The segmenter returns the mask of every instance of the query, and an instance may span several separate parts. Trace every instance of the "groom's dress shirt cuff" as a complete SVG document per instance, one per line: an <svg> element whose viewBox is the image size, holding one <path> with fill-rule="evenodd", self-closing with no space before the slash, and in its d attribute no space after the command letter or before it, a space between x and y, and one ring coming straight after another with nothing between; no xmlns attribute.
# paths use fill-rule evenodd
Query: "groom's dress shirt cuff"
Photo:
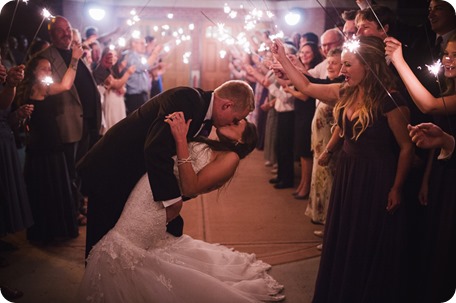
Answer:
<svg viewBox="0 0 456 303"><path fill-rule="evenodd" d="M182 197L177 197L179 198L175 198L170 200L162 201L163 204L165 208L174 204L180 201L181 199L182 201Z"/></svg>

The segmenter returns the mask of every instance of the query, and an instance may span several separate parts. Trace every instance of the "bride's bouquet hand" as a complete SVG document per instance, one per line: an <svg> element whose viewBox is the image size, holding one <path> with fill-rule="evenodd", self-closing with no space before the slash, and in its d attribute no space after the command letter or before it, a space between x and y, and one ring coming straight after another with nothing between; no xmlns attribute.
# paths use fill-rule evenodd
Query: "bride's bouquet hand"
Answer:
<svg viewBox="0 0 456 303"><path fill-rule="evenodd" d="M176 142L187 142L187 139L186 139L190 123L191 123L192 119L185 121L185 117L183 112L175 112L171 114L166 116L164 121L170 125L171 131L172 134Z"/></svg>

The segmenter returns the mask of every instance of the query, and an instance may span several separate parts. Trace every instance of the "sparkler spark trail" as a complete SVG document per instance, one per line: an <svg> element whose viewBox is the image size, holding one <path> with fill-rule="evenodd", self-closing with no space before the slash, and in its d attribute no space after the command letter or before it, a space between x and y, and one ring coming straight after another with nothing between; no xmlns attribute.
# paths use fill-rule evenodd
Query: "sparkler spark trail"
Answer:
<svg viewBox="0 0 456 303"><path fill-rule="evenodd" d="M446 116L448 120L448 124L450 129L450 132L453 133L450 118L449 120L448 110L446 104L446 102L442 93L443 92L438 74L442 66L440 59L438 61L431 65L426 65L430 73L434 75L436 79L436 81L438 85L444 109L447 114Z"/></svg>
<svg viewBox="0 0 456 303"><path fill-rule="evenodd" d="M442 66L440 59L432 65L426 65L430 73L432 73L437 79L438 81L438 74Z"/></svg>
<svg viewBox="0 0 456 303"><path fill-rule="evenodd" d="M43 8L42 13L43 18L38 28L29 44L29 46L24 57L24 61L26 60L29 54L31 47L37 36L45 20L46 19L50 20L48 19L55 17L45 8Z"/></svg>
<svg viewBox="0 0 456 303"><path fill-rule="evenodd" d="M347 40L343 45L343 49L344 48L348 49L351 52L355 53L359 47L360 45L360 41L356 39L349 39L351 40Z"/></svg>
<svg viewBox="0 0 456 303"><path fill-rule="evenodd" d="M377 15L373 9L369 1L367 0L365 0L369 8L372 12L378 23L387 37L388 37L388 35L385 29L379 19Z"/></svg>
<svg viewBox="0 0 456 303"><path fill-rule="evenodd" d="M215 22L202 11L200 11L201 13L204 17L218 28L220 28L220 24L215 23ZM236 41L238 41L240 40L229 33L225 32L223 33L229 36ZM252 52L252 54L260 58L262 57L258 54L254 52Z"/></svg>
<svg viewBox="0 0 456 303"><path fill-rule="evenodd" d="M12 17L8 31L7 38L6 36L6 41L10 40L9 39L9 38L11 31L13 23L16 13L20 0L17 0L16 3L14 11Z"/></svg>

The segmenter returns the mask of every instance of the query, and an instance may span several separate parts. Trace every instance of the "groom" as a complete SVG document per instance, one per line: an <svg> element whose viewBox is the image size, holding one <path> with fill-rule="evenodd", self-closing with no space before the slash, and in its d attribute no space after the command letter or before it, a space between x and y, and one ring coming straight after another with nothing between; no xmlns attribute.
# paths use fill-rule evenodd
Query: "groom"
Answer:
<svg viewBox="0 0 456 303"><path fill-rule="evenodd" d="M230 80L217 87L213 92L187 87L179 87L168 90L156 96L111 128L78 164L77 169L82 181L82 191L88 198L88 217L86 247L86 258L94 245L116 224L130 193L141 176L147 172L155 202L159 201L166 207L168 232L176 236L182 235L183 221L179 214L182 204L182 199L178 183L173 172L174 162L172 158L175 154L175 144L168 124L164 122L166 116L178 111L183 111L186 120L192 119L187 136L189 140L197 135L202 135L203 122L207 121L217 127L233 124L246 117L254 107L253 91L245 81Z"/></svg>

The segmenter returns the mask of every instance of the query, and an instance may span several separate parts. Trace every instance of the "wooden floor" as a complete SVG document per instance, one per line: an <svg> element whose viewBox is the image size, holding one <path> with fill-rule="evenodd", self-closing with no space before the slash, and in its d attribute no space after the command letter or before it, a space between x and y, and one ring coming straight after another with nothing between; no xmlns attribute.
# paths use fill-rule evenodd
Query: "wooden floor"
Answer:
<svg viewBox="0 0 456 303"><path fill-rule="evenodd" d="M313 230L322 227L311 224L309 219L303 214L308 201L294 199L291 194L293 189L276 190L267 182L272 177L271 168L264 166L262 151L254 151L249 157L243 160L235 176L229 185L221 191L205 195L185 203L182 213L185 220L185 233L205 241L221 243L239 250L254 253L261 259L274 265L270 273L285 286L286 303L308 303L311 299L315 275L318 268L319 252L316 248L320 239L313 235ZM74 295L84 271L84 259L85 227L80 227L80 237L71 241L44 247L33 245L26 241L24 231L2 238L17 246L17 251L0 254L10 264L0 269L0 282L22 290L24 295L18 302L38 303L43 302L74 302Z"/></svg>

